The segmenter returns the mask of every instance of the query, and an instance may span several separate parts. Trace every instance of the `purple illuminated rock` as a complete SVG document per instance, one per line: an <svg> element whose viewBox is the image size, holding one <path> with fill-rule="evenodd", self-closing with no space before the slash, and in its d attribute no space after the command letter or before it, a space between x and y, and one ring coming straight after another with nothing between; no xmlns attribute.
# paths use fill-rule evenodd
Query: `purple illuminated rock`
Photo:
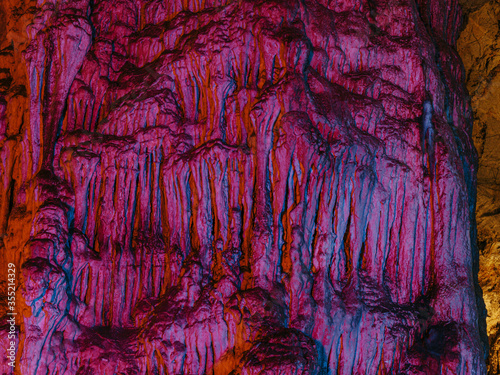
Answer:
<svg viewBox="0 0 500 375"><path fill-rule="evenodd" d="M25 4L8 12L10 37L2 45L0 62L9 81L1 81L0 114L2 169L0 189L0 223L4 232L2 259L19 265L21 286L23 349L18 358L19 371L28 374L261 374L484 374L486 349L482 337L483 310L475 276L477 264L474 212L475 157L471 136L471 115L461 62L454 48L462 16L457 0L399 1L368 0L308 1L104 1L71 3L57 2ZM26 111L21 127L13 109Z"/></svg>

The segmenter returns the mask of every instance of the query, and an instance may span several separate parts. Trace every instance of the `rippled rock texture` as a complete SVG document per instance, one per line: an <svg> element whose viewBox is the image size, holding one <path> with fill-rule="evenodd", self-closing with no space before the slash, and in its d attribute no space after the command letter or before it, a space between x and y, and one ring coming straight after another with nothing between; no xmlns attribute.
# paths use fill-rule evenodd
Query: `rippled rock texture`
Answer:
<svg viewBox="0 0 500 375"><path fill-rule="evenodd" d="M29 374L485 374L486 337L483 304L477 282L478 261L475 220L476 156L472 141L472 118L462 63L455 49L462 14L457 0L333 0L242 1L82 0L1 4L0 115L1 148L0 215L2 261L15 263L19 271L19 343L17 372Z"/></svg>

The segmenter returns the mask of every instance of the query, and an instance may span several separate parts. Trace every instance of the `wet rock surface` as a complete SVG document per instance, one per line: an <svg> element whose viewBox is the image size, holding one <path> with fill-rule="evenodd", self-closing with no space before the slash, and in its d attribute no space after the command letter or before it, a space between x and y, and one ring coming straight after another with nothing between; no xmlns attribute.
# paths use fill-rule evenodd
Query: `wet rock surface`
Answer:
<svg viewBox="0 0 500 375"><path fill-rule="evenodd" d="M21 333L16 372L28 374L485 374L485 311L476 277L478 269L475 218L476 157L472 139L472 115L462 63L455 49L462 17L459 3L453 0L189 1L136 0L81 2L3 3L1 13L7 21L0 33L0 152L2 156L0 194L1 261L15 263L19 271L18 324Z"/></svg>

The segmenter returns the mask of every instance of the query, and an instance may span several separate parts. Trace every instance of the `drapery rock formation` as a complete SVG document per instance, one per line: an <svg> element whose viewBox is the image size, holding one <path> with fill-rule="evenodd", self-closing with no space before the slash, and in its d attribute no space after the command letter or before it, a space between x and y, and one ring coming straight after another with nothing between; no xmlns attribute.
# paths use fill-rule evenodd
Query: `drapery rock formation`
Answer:
<svg viewBox="0 0 500 375"><path fill-rule="evenodd" d="M500 314L500 290L497 286L498 282L498 267L500 236L500 208L499 201L500 181L499 177L500 153L498 146L498 137L500 133L498 102L500 101L500 92L499 57L498 46L500 39L498 21L500 14L500 4L495 1L480 1L472 9L468 9L466 22L457 45L458 51L462 57L467 75L467 86L471 96L474 119L473 139L478 152L479 162L478 171L477 219L480 254L480 269L479 280L484 293L484 299L488 312L487 321L490 350L488 375L500 374Z"/></svg>
<svg viewBox="0 0 500 375"><path fill-rule="evenodd" d="M15 372L30 374L484 374L487 349L484 306L477 281L478 263L475 220L476 157L472 140L472 116L462 63L455 49L462 14L457 0L294 0L290 1L228 0L186 1L140 0L56 1L1 4L0 91L1 172L0 215L2 262L14 262L19 272L18 314L19 341ZM4 373L12 369L2 363Z"/></svg>

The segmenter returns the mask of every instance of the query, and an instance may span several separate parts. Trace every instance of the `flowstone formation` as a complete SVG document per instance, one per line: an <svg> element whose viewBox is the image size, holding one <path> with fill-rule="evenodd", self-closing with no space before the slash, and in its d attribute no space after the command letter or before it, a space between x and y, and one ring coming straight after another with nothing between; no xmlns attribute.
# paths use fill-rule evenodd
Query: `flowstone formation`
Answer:
<svg viewBox="0 0 500 375"><path fill-rule="evenodd" d="M19 274L17 374L248 374L486 374L485 310L477 282L478 260L474 214L475 204L476 158L471 136L472 118L461 61L455 49L462 14L457 0L289 0L285 1L227 0L185 1L144 0L1 3L0 110L1 153L0 215L2 264L15 263ZM1 371L12 371L5 362Z"/></svg>

